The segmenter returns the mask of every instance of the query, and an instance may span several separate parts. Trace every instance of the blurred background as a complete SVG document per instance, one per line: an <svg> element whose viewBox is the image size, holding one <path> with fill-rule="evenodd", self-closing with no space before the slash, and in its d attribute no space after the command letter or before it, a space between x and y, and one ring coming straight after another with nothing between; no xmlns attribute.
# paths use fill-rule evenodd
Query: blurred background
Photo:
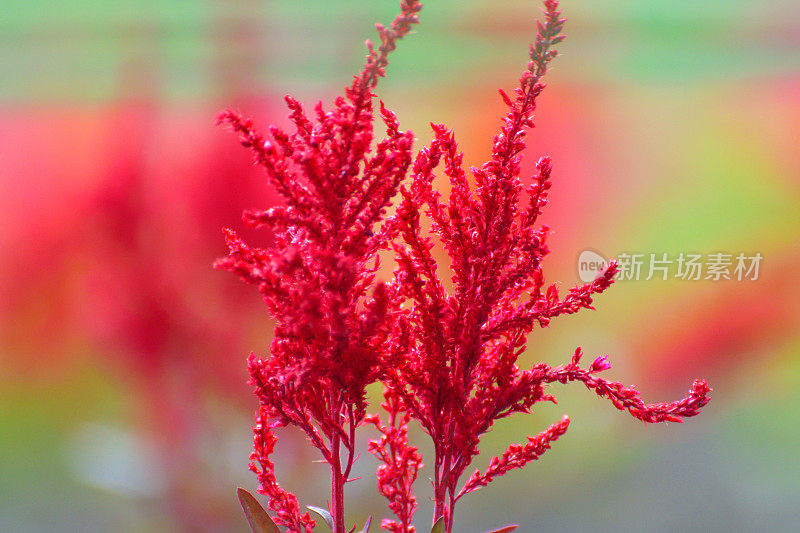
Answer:
<svg viewBox="0 0 800 533"><path fill-rule="evenodd" d="M307 104L332 101L362 65L364 37L375 38L373 22L389 23L398 9L395 0L49 0L4 0L0 9L0 531L248 531L233 493L236 485L256 489L247 466L255 401L246 382L245 357L250 350L265 353L273 327L255 290L210 267L224 251L220 226L234 226L255 244L265 236L241 228L241 209L268 206L276 200L245 150L213 123L217 111L235 106L262 125L286 123L281 96L289 92ZM800 8L796 0L571 0L563 2L568 35L542 98L524 172L544 153L554 157L553 188L544 220L554 229L546 275L566 288L578 282L578 254L588 248L609 257L622 253L762 254L758 280L624 280L596 301L598 310L556 320L549 329L535 331L523 363L567 361L577 344L591 357L607 353L615 366L607 376L640 387L647 402L680 398L695 376L708 378L715 398L700 416L682 425L643 426L577 385L553 389L561 402L499 424L484 440L483 467L491 456L569 413L572 428L543 459L471 496L457 509L457 531L482 531L517 521L523 531L787 531L800 520L800 386L800 286L795 279L800 257ZM428 0L418 31L400 43L377 93L424 144L430 139L428 121L443 122L454 129L470 165L485 161L504 110L496 89L512 90L525 64L539 6L534 0ZM325 506L327 475L301 437L288 432L277 447L278 475L306 504ZM365 453L358 464L362 479L349 485L351 523L388 514L375 488L373 459ZM430 518L428 470L420 473L418 525L424 532Z"/></svg>

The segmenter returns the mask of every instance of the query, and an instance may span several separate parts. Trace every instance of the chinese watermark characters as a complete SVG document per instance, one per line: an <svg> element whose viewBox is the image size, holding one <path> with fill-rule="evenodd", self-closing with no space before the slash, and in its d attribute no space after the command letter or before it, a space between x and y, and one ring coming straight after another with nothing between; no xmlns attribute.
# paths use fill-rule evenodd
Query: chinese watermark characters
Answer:
<svg viewBox="0 0 800 533"><path fill-rule="evenodd" d="M621 253L616 255L618 266L618 273L616 277L617 281L644 281L677 279L687 281L709 280L714 281L754 281L758 279L760 266L763 259L762 253L757 252L752 254L719 252L703 254L682 252L677 254L659 253ZM581 280L589 283L610 263L600 254L591 250L584 250L578 258L578 273Z"/></svg>

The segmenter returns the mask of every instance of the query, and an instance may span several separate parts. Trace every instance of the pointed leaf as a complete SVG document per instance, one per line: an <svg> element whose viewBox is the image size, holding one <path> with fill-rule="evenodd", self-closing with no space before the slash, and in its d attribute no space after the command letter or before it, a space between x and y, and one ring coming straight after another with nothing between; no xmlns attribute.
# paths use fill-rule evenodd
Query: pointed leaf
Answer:
<svg viewBox="0 0 800 533"><path fill-rule="evenodd" d="M326 523L333 532L333 518L329 511L325 509L313 506L307 506L307 508L313 512L321 517Z"/></svg>
<svg viewBox="0 0 800 533"><path fill-rule="evenodd" d="M432 528L431 533L445 533L445 528L444 517L440 517L435 523Z"/></svg>
<svg viewBox="0 0 800 533"><path fill-rule="evenodd" d="M237 491L238 498L253 533L281 533L276 525L254 496L249 492L243 488L239 487Z"/></svg>
<svg viewBox="0 0 800 533"><path fill-rule="evenodd" d="M362 533L368 533L371 525L372 518L371 514L367 519L363 528Z"/></svg>
<svg viewBox="0 0 800 533"><path fill-rule="evenodd" d="M487 533L509 533L516 530L519 526L516 524L512 524L489 532Z"/></svg>

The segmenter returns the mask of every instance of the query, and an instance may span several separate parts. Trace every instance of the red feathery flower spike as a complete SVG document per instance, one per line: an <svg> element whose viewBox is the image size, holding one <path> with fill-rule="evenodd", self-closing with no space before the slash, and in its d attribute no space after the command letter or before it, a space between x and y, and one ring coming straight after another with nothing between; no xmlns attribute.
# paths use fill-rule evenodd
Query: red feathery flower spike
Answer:
<svg viewBox="0 0 800 533"><path fill-rule="evenodd" d="M299 427L331 466L331 511L334 533L344 533L343 493L356 453L355 431L366 415L365 387L380 377L379 354L390 333L396 300L384 284L375 282L379 250L387 246L388 234L381 226L386 210L411 164L413 133L400 131L396 116L381 104L380 111L388 136L373 148L373 89L384 73L388 55L418 21L419 1L403 0L400 13L388 28L378 25L381 44L376 50L369 42L366 64L330 111L320 104L315 107L315 121L309 118L300 103L288 95L286 99L296 131L290 135L273 125L266 136L255 130L252 122L229 110L220 115L218 121L229 126L265 170L269 180L285 200L285 205L261 211L245 211L244 220L249 227L268 227L275 235L275 244L268 249L249 248L232 230L224 230L230 254L216 263L217 268L237 273L244 281L257 286L277 324L269 357L249 356L250 379L261 405L257 418L252 468L258 475L261 492L269 496L271 509L277 513L276 522L294 531L311 532L314 524L307 513L301 515L295 496L278 486L269 457L275 444L274 428L290 425Z"/></svg>
<svg viewBox="0 0 800 533"><path fill-rule="evenodd" d="M503 474L538 458L566 431L570 420L566 417L523 445L512 445L482 473L476 471L458 491L459 479L478 453L480 439L498 419L520 412L530 412L536 402L554 399L544 389L551 382L580 381L619 408L646 422L679 421L684 417L693 416L708 402L710 390L703 380L696 382L686 399L666 404L644 404L635 390L593 375L611 366L603 356L586 369L579 368L580 350L568 365L553 369L543 364L522 371L515 363L526 347L526 336L537 324L543 327L556 317L592 308L593 297L609 288L618 269L613 261L593 282L573 288L561 298L555 284L545 288L542 261L547 252L548 228L536 222L547 201L552 165L549 158L540 158L527 190L528 202L521 206L523 186L519 176L526 129L532 127L537 98L545 87L541 80L557 53L552 47L563 40L563 23L556 0L546 0L536 42L530 46L530 61L513 96L500 92L509 109L494 143L491 159L479 168L472 168L474 192L464 171L453 133L442 125L432 124L434 140L419 152L412 167L412 186L401 188L402 200L391 225L403 242L394 244L398 266L395 272L396 291L411 303L397 310L391 346L385 353L386 385L410 418L416 419L434 442L434 521L443 518L446 532L452 532L455 501ZM447 292L437 274L438 265L431 251L435 242L423 232L420 221L423 211L432 221L432 231L444 246L451 261L453 294ZM443 201L433 186L434 171L442 167L452 186L448 203Z"/></svg>

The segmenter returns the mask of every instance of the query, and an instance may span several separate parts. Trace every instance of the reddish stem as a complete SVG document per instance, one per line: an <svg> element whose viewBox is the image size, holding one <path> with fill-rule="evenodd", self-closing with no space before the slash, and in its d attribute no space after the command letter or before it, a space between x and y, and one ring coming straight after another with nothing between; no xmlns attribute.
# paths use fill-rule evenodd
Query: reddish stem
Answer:
<svg viewBox="0 0 800 533"><path fill-rule="evenodd" d="M332 533L345 533L344 516L344 480L341 469L341 436L337 431L333 431L330 437L331 443L332 460L330 464L331 468L331 495L330 510L333 520ZM332 386L331 395L331 412L332 420L341 420L341 416L343 404L340 394Z"/></svg>

